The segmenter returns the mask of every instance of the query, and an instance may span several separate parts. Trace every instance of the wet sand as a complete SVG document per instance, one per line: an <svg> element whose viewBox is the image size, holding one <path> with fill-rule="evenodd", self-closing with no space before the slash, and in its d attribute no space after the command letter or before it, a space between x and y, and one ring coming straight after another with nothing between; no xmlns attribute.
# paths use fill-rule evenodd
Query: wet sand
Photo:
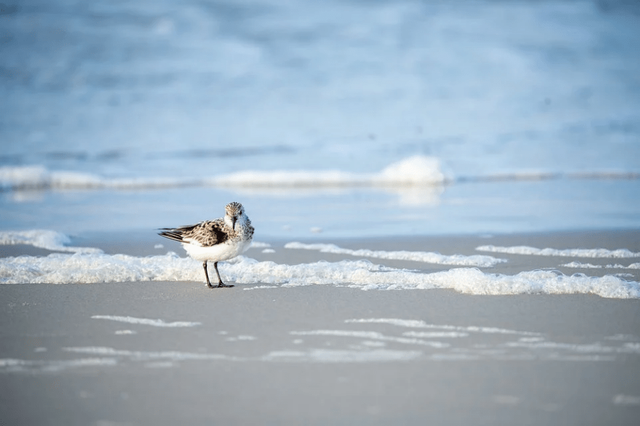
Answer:
<svg viewBox="0 0 640 426"><path fill-rule="evenodd" d="M366 291L329 285L245 290L256 285L238 285L232 289L209 290L200 282L136 282L77 285L0 285L0 418L3 424L73 425L274 424L307 424L564 425L637 424L640 411L640 299L607 299L592 295L537 295L491 296L466 295L447 290ZM388 250L428 250L448 254L478 254L474 247L483 244L568 248L625 248L638 252L638 232L464 237L427 237L408 240L369 240L334 242L342 247ZM281 249L282 243L271 242L274 253L262 253L262 249L251 249L246 255L262 260L293 263L347 258L313 251ZM556 257L495 255L511 261L485 270L503 274L554 266L566 260ZM87 240L78 245L97 245L105 250L143 255L180 247L154 248L152 237L111 245ZM430 271L452 267L385 260L385 265ZM589 276L617 271L594 269L585 271ZM13 247L15 253L30 249ZM5 245L3 255L12 251Z"/></svg>

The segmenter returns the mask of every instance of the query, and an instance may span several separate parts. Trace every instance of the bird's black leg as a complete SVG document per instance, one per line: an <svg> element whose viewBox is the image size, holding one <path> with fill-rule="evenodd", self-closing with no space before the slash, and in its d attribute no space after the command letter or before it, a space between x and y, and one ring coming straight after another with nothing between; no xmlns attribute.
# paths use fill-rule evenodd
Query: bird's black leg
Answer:
<svg viewBox="0 0 640 426"><path fill-rule="evenodd" d="M214 288L210 282L208 274L207 265L207 261L204 261L203 266L206 278L207 283L209 288ZM216 271L217 273L217 268Z"/></svg>
<svg viewBox="0 0 640 426"><path fill-rule="evenodd" d="M214 268L217 274L219 282L218 287L224 287L228 288L233 287L235 286L233 285L224 284L221 279L217 266L217 263L219 262L214 262Z"/></svg>

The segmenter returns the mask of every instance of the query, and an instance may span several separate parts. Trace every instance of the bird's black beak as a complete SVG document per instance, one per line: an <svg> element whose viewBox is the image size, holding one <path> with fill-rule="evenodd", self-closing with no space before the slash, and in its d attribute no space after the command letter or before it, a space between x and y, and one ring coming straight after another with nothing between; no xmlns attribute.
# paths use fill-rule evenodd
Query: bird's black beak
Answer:
<svg viewBox="0 0 640 426"><path fill-rule="evenodd" d="M232 229L235 230L235 226L237 219L238 218L234 217L232 219Z"/></svg>

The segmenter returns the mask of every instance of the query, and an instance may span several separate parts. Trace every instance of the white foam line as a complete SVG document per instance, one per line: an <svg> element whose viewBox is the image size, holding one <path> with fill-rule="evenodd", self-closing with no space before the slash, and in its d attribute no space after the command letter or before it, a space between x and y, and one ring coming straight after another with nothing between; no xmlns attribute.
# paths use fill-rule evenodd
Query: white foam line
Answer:
<svg viewBox="0 0 640 426"><path fill-rule="evenodd" d="M398 260L411 261L435 264L463 266L488 267L492 267L500 263L506 262L506 259L500 259L490 256L474 255L470 256L458 255L444 255L432 252L410 251L377 251L366 249L360 249L356 250L343 248L333 244L306 244L298 242L292 242L285 244L284 249L318 250L322 253L342 254L351 256L376 258L390 260Z"/></svg>
<svg viewBox="0 0 640 426"><path fill-rule="evenodd" d="M419 332L411 331L409 332L404 332L403 336L419 338L455 338L466 337L470 335L468 333L460 332L447 332L443 331L439 332Z"/></svg>
<svg viewBox="0 0 640 426"><path fill-rule="evenodd" d="M178 361L195 360L216 360L229 359L229 356L218 354L195 353L176 351L141 351L119 350L108 347L65 347L64 350L68 352L88 354L104 356L128 358L135 361L162 360Z"/></svg>
<svg viewBox="0 0 640 426"><path fill-rule="evenodd" d="M441 185L447 180L441 170L440 162L437 158L418 155L395 162L377 173L352 173L333 170L316 171L298 170L253 171L249 170L229 174L213 176L206 178L170 178L162 177L140 178L108 178L93 174L68 171L51 171L42 166L0 166L0 189L18 190L23 189L105 189L128 189L165 188L195 186L234 187L274 187L278 188L313 187L349 187L358 186L375 187L434 186Z"/></svg>
<svg viewBox="0 0 640 426"><path fill-rule="evenodd" d="M159 177L153 178L107 178L94 174L70 171L49 171L45 166L8 166L0 167L0 188L16 190L25 189L103 189L108 188L112 189L159 188L168 188L203 185L204 181L200 179L186 179Z"/></svg>
<svg viewBox="0 0 640 426"><path fill-rule="evenodd" d="M501 355L471 354L430 354L429 359L436 361L467 361L485 359L497 361L554 361L577 362L611 362L616 360L616 357L611 355L578 355L574 354L568 355L563 355L555 353L530 355L531 354L505 354Z"/></svg>
<svg viewBox="0 0 640 426"><path fill-rule="evenodd" d="M574 268L579 269L636 269L640 269L640 263L634 263L626 266L619 264L596 265L594 264L578 262L574 261L569 263L559 265L562 267Z"/></svg>
<svg viewBox="0 0 640 426"><path fill-rule="evenodd" d="M279 288L279 286L278 286L262 285L264 286L248 287L243 288L243 290L250 290L267 289L272 289Z"/></svg>
<svg viewBox="0 0 640 426"><path fill-rule="evenodd" d="M90 318L95 319L103 319L134 324L148 325L158 327L167 327L171 328L180 327L191 327L201 325L201 323L197 322L186 322L182 321L167 323L162 320L158 319L152 319L138 318L127 316L94 315Z"/></svg>
<svg viewBox="0 0 640 426"><path fill-rule="evenodd" d="M609 265L609 264L605 266L605 268L618 269L640 269L640 263L634 263L627 266L622 265L618 264Z"/></svg>
<svg viewBox="0 0 640 426"><path fill-rule="evenodd" d="M516 275L490 274L475 268L458 268L432 273L392 268L365 260L345 260L338 262L319 262L291 265L256 260L241 256L220 265L221 274L228 280L240 284L251 284L277 286L284 288L318 285L344 286L364 290L409 290L452 289L461 293L481 295L530 294L593 294L610 298L640 298L640 284L613 276L593 277L582 275L567 276L556 271L542 270L520 272ZM202 266L194 259L178 257L174 252L159 256L138 257L125 255L83 254L70 255L55 253L45 257L21 256L13 258L0 258L0 284L40 283L53 284L147 281L190 281L203 282Z"/></svg>
<svg viewBox="0 0 640 426"><path fill-rule="evenodd" d="M25 231L4 231L0 232L0 245L28 245L53 251L58 251L88 254L102 253L102 250L96 248L82 247L69 247L65 245L71 242L69 237L59 232L48 230L29 230Z"/></svg>
<svg viewBox="0 0 640 426"><path fill-rule="evenodd" d="M627 258L640 257L640 253L632 252L627 249L621 249L611 250L599 248L597 249L558 249L546 248L542 249L526 246L514 246L510 247L487 245L476 247L476 250L486 252L525 255L546 256L569 257L600 258Z"/></svg>
<svg viewBox="0 0 640 426"><path fill-rule="evenodd" d="M517 361L558 361L581 362L599 362L606 361L610 362L616 360L616 355L608 353L558 353L557 350L545 351L537 351L519 352L507 351L494 348L478 350L479 349L460 349L458 348L448 352L439 352L428 354L427 359L435 361L463 361L484 360ZM564 349L562 348L548 348L551 349Z"/></svg>
<svg viewBox="0 0 640 426"><path fill-rule="evenodd" d="M113 358L83 358L72 360L55 360L51 361L33 360L9 359L0 359L0 372L10 373L15 372L34 372L53 373L72 368L102 366L112 366L117 364L117 360Z"/></svg>
<svg viewBox="0 0 640 426"><path fill-rule="evenodd" d="M540 337L523 337L518 340L521 342L540 342L544 341L544 338Z"/></svg>
<svg viewBox="0 0 640 426"><path fill-rule="evenodd" d="M314 349L306 352L300 351L274 351L261 358L262 361L273 362L309 362L332 363L353 363L376 362L387 362L408 361L416 359L422 356L422 353L418 351L403 351L383 349L377 349L364 351L348 350L338 350Z"/></svg>
<svg viewBox="0 0 640 426"><path fill-rule="evenodd" d="M520 181L571 178L608 179L639 179L640 174L635 172L599 171L580 173L526 172L457 177L443 173L439 158L416 155L391 164L379 172L371 173L353 173L336 170L274 170L270 171L248 170L228 174L203 177L170 178L166 177L122 178L109 178L95 174L60 170L49 170L42 165L19 166L0 166L0 190L43 189L139 189L193 187L209 186L218 187L251 188L313 188L336 187L438 187L448 182L485 181Z"/></svg>
<svg viewBox="0 0 640 426"><path fill-rule="evenodd" d="M419 357L422 353L418 351L402 351L378 349L364 351L313 349L309 351L273 351L264 356L256 359L261 361L286 362L325 362L329 363L342 362L376 362L407 361ZM252 361L252 358L233 357L217 354L202 354L185 352L169 351L154 352L140 351L118 350L107 347L71 347L63 349L69 352L99 355L109 355L114 357L127 358L133 361L142 362L172 362L197 360L204 361L222 360L231 361ZM152 363L146 366L154 366ZM163 366L173 366L168 364Z"/></svg>
<svg viewBox="0 0 640 426"><path fill-rule="evenodd" d="M410 320L390 318L372 318L368 319L351 319L345 320L345 323L385 323L394 325L399 326L411 328L426 328L430 326L430 325L421 320ZM451 327L449 326L442 326L445 327Z"/></svg>
<svg viewBox="0 0 640 426"><path fill-rule="evenodd" d="M634 341L638 339L637 337L633 335L623 334L617 334L606 337L606 339L611 340L616 340L621 341L628 340L632 340Z"/></svg>
<svg viewBox="0 0 640 426"><path fill-rule="evenodd" d="M524 348L537 350L542 349L562 349L574 352L587 353L617 353L640 354L640 344L626 344L620 347L603 346L599 343L591 344L570 344L545 341L539 342L523 342L510 342L505 344L505 346L516 348Z"/></svg>
<svg viewBox="0 0 640 426"><path fill-rule="evenodd" d="M445 348L450 346L449 344L438 342L425 341L413 338L402 338L385 336L377 332L361 331L339 330L315 330L311 331L293 331L289 333L293 335L312 336L327 336L352 337L371 340L388 341L406 344L412 344L428 346L436 348Z"/></svg>
<svg viewBox="0 0 640 426"><path fill-rule="evenodd" d="M573 268L580 269L601 269L604 267L601 265L597 265L588 263L576 262L574 262L576 261L565 264L558 265L561 267Z"/></svg>
<svg viewBox="0 0 640 426"><path fill-rule="evenodd" d="M612 399L613 405L630 406L640 406L640 396L633 395L617 394Z"/></svg>
<svg viewBox="0 0 640 426"><path fill-rule="evenodd" d="M391 164L378 173L353 173L334 170L315 171L295 170L253 171L245 171L212 177L206 180L210 185L226 187L279 187L283 188L310 187L373 187L434 186L444 184L447 180L441 169L440 162L438 158L416 155Z"/></svg>
<svg viewBox="0 0 640 426"><path fill-rule="evenodd" d="M627 179L634 180L640 178L640 173L629 171L617 171L597 170L582 172L560 172L530 171L524 170L511 173L500 173L462 176L458 176L457 181L462 182L479 182L522 181L537 181L567 179L596 179L600 180L617 179Z"/></svg>
<svg viewBox="0 0 640 426"><path fill-rule="evenodd" d="M248 335L240 335L236 337L228 337L224 340L232 342L241 341L251 341L256 340L256 337Z"/></svg>
<svg viewBox="0 0 640 426"><path fill-rule="evenodd" d="M471 332L477 333L500 334L511 334L537 336L541 335L541 333L534 332L518 331L492 327L464 326L441 325L429 324L421 320L410 320L391 318L371 318L367 319L351 319L344 321L347 323L381 323L394 325L403 327L414 328L439 329L466 333Z"/></svg>

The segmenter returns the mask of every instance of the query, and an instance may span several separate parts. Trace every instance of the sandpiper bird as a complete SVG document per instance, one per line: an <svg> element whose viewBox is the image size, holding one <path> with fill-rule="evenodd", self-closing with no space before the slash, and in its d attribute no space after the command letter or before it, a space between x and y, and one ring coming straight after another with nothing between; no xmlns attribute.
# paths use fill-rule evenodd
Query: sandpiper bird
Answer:
<svg viewBox="0 0 640 426"><path fill-rule="evenodd" d="M219 261L227 260L238 256L249 248L253 237L254 229L249 219L245 214L243 206L237 202L232 202L226 205L224 218L200 222L194 225L175 228L162 228L159 235L176 241L181 242L188 255L197 261L203 261L203 265L207 283L209 288L233 287L233 285L224 284L220 277L217 265ZM210 283L207 267L208 260L214 262L214 267L218 277L218 285L214 286Z"/></svg>

